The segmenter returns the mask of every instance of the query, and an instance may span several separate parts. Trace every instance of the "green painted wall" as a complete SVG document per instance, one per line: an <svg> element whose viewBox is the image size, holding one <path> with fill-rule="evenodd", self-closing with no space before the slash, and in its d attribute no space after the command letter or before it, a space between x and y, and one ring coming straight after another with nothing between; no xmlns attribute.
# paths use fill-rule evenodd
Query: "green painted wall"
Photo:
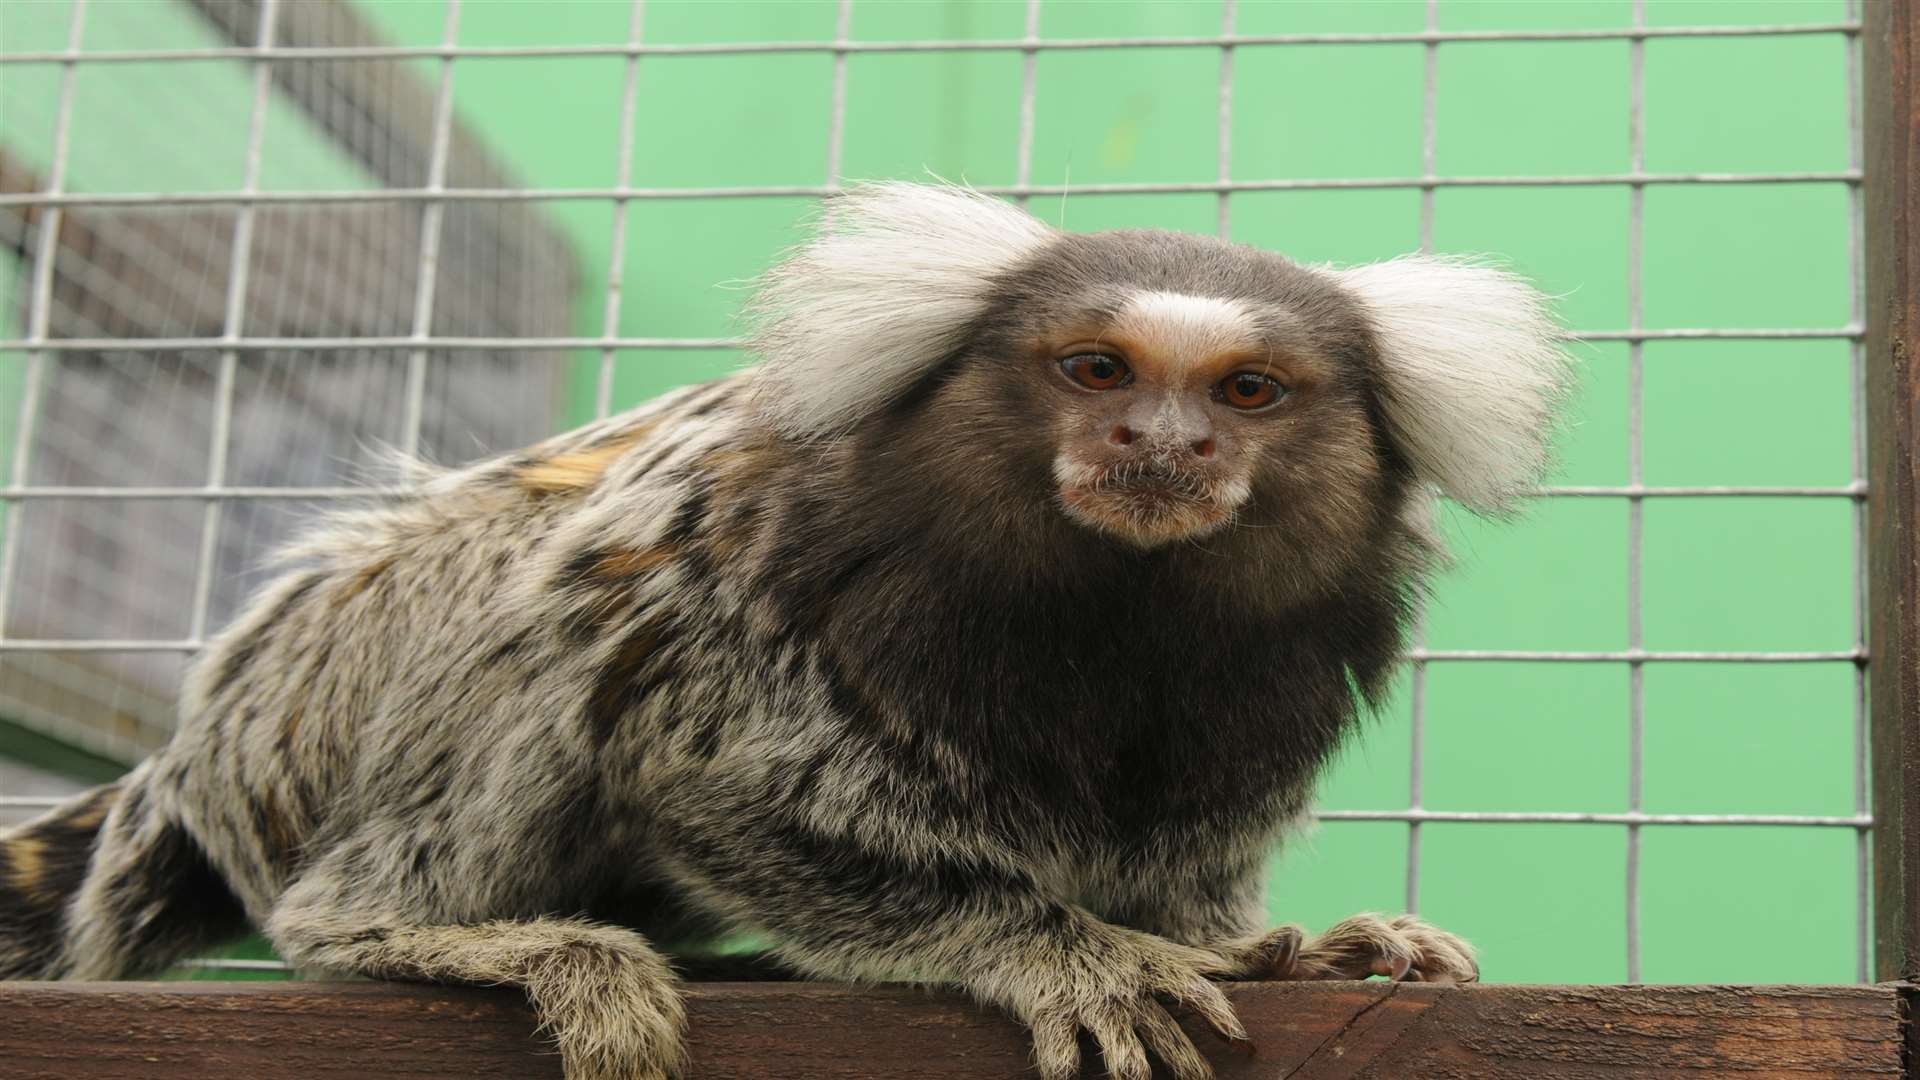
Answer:
<svg viewBox="0 0 1920 1080"><path fill-rule="evenodd" d="M1650 828L1644 835L1644 978L1653 981L1845 981L1853 978L1855 836L1848 830ZM1842 499L1651 500L1645 510L1645 638L1649 649L1838 650L1852 647L1850 505ZM1650 665L1646 674L1645 808L1658 812L1851 813L1853 676L1849 664L1757 665ZM1425 804L1434 809L1620 811L1628 804L1628 674L1622 665L1434 664L1426 684ZM1845 484L1850 478L1848 352L1843 342L1656 342L1645 349L1645 477L1652 485ZM1645 194L1645 325L1831 327L1848 323L1846 188L1826 184L1652 187ZM1490 980L1615 981L1624 978L1624 829L1607 826L1461 824L1423 828L1422 912L1479 942ZM1848 167L1844 38L1829 35L1647 42L1646 166L1650 172L1836 170ZM1460 564L1439 584L1428 635L1435 648L1616 649L1626 646L1627 506L1619 499L1557 499L1498 526L1446 514ZM1442 175L1625 173L1629 163L1627 42L1449 44L1440 49L1437 168ZM832 59L813 55L647 58L641 63L634 177L639 185L817 184L824 180ZM1241 178L1415 175L1420 169L1421 46L1241 47L1236 58L1233 175ZM1079 183L1213 179L1218 52L1202 48L1040 55L1034 180ZM844 165L847 177L941 175L988 184L1014 179L1020 58L1012 52L851 56ZM800 237L811 199L635 202L625 251L624 335L729 335L745 279ZM1438 249L1502 254L1553 291L1575 329L1620 329L1628 324L1628 191L1616 186L1439 190L1435 200ZM536 187L613 183L623 61L615 58L459 61L458 112ZM1232 198L1233 237L1313 261L1364 262L1418 245L1419 194L1407 191L1246 193ZM1407 829L1400 824L1332 823L1291 847L1273 870L1273 916L1318 926L1356 910L1402 907ZM1583 390L1555 483L1609 485L1628 480L1626 347L1583 346ZM834 2L653 2L644 33L649 42L830 39ZM488 0L464 4L458 39L468 45L624 41L626 3ZM1388 809L1407 805L1410 706L1404 691L1339 762L1324 791L1329 808ZM1024 4L859 0L851 28L856 40L1020 37ZM1218 2L1046 2L1042 36L1213 35L1221 25ZM1243 33L1420 30L1424 3L1241 2ZM1077 230L1136 224L1211 231L1211 194L1035 199L1034 211ZM1444 30L1624 27L1630 2L1440 2ZM1650 2L1652 24L1838 22L1842 0ZM577 242L586 277L577 332L598 333L612 208L569 201L544 208ZM737 366L737 355L691 352L622 354L616 387L619 405ZM444 13L439 0L358 0L395 42L437 43ZM569 422L591 414L593 360L581 357ZM321 166L301 187L344 183Z"/></svg>

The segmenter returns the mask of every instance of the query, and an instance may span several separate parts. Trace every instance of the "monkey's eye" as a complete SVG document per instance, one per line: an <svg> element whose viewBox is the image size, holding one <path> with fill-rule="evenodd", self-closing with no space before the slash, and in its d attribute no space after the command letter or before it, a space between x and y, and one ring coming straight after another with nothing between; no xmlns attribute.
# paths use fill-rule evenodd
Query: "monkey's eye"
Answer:
<svg viewBox="0 0 1920 1080"><path fill-rule="evenodd" d="M1216 387L1216 398L1237 409L1246 410L1256 410L1272 404L1285 394L1285 387L1269 376L1251 372L1241 372L1230 375Z"/></svg>
<svg viewBox="0 0 1920 1080"><path fill-rule="evenodd" d="M1066 357L1059 361L1060 368L1066 376L1082 387L1094 390L1105 390L1117 388L1131 382L1131 372L1119 358L1105 354L1089 353Z"/></svg>

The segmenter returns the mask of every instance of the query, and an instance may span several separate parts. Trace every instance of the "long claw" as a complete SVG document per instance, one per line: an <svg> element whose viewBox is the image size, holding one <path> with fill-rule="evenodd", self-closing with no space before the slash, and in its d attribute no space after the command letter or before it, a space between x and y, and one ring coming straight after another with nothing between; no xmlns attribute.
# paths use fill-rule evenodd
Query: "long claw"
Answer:
<svg viewBox="0 0 1920 1080"><path fill-rule="evenodd" d="M1405 981L1413 966L1413 956L1408 952L1395 950L1392 954L1375 959L1374 972L1385 976L1392 981Z"/></svg>
<svg viewBox="0 0 1920 1080"><path fill-rule="evenodd" d="M1278 947L1270 962L1270 969L1277 977L1284 978L1290 976L1297 962L1304 935L1302 930L1295 926L1287 926L1276 932L1278 939Z"/></svg>

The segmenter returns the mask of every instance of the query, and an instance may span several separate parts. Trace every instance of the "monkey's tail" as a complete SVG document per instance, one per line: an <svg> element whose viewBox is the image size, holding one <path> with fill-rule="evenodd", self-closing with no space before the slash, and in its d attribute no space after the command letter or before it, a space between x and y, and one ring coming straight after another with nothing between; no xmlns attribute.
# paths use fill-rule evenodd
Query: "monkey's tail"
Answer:
<svg viewBox="0 0 1920 1080"><path fill-rule="evenodd" d="M31 821L0 834L0 979L46 977L53 974L63 952L63 926L65 911L81 887L104 820L121 795L121 785L116 783L94 788Z"/></svg>
<svg viewBox="0 0 1920 1080"><path fill-rule="evenodd" d="M94 788L14 829L0 832L0 979L113 978L159 970L186 951L235 934L246 926L239 905L182 826L164 815L149 796L151 772L144 767L114 783Z"/></svg>

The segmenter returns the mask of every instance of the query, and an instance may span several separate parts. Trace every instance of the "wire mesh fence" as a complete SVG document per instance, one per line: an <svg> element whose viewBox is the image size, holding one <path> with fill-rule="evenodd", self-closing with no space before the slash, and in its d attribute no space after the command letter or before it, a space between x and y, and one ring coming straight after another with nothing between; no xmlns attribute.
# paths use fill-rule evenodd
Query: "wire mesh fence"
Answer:
<svg viewBox="0 0 1920 1080"><path fill-rule="evenodd" d="M1617 28L1443 29L1440 0L1423 0L1419 29L1376 32L1247 33L1237 0L1220 3L1215 31L1199 35L1043 37L1048 4L1024 0L1018 36L855 40L855 0L834 3L830 39L651 42L644 0L625 8L621 41L487 46L462 39L462 0L446 0L436 41L394 45L358 7L324 1L180 0L178 33L115 36L99 5L72 0L59 43L0 36L0 80L44 101L46 151L30 160L0 138L0 234L18 253L17 331L0 336L13 410L0 558L0 716L107 758L127 762L165 738L180 668L257 581L258 558L312 507L383 490L353 463L372 442L451 461L532 442L564 418L603 416L623 403L622 366L655 356L734 355L734 336L634 332L632 242L641 207L768 205L773 216L830 196L846 182L849 107L867 93L849 63L859 57L983 54L1014 60L1012 182L976 186L1017 201L1208 197L1213 229L1234 238L1246 197L1273 192L1403 191L1418 196L1416 247L1435 250L1439 195L1453 190L1592 189L1626 193L1626 324L1576 330L1578 341L1625 346L1625 480L1546 486L1540 496L1625 504L1625 645L1592 649L1438 647L1423 637L1410 654L1405 806L1320 810L1323 821L1404 824L1404 906L1422 907L1423 831L1434 824L1600 825L1623 830L1624 978L1641 980L1642 833L1651 827L1757 826L1853 831L1854 971L1870 974L1864 622L1859 23L1851 2L1837 19L1743 25L1650 25L1646 0L1633 0ZM1652 648L1644 628L1646 503L1653 500L1834 500L1851 508L1851 644L1810 650ZM1650 813L1644 795L1648 665L1850 665L1852 808L1850 813ZM1603 665L1626 670L1627 800L1620 811L1466 810L1428 807L1426 752L1429 676L1439 664ZM1650 484L1643 412L1648 344L1689 341L1839 343L1849 352L1851 479L1827 484ZM1837 326L1647 325L1643 263L1649 190L1841 187L1847 203L1847 318ZM1769 171L1648 171L1646 51L1650 41L1836 39L1845 49L1844 84L1803 89L1843 97L1850 126L1846 168ZM1611 41L1626 48L1625 171L1460 175L1439 169L1442 57L1460 46ZM821 57L827 114L816 182L724 185L642 182L639 119L674 102L642 99L642 67L664 59ZM1213 53L1211 179L1036 182L1043 58L1073 54L1127 56L1168 51ZM1244 91L1249 71L1311 50L1399 47L1420 52L1418 172L1406 175L1249 176L1234 155L1247 110L1270 107ZM475 64L609 64L618 125L609 182L560 187L520 182L514 147L490 145L461 114L460 80ZM137 74L160 92L207 100L241 136L238 171L151 166L179 148L116 149L142 167L90 166L91 187L74 183L76 157L98 160L121 131L88 127L84 113L99 93L127 92ZM605 264L587 270L553 215L578 209L609 237ZM0 811L32 812L57 800L0 790ZM312 141L330 143L353 167L302 158Z"/></svg>

